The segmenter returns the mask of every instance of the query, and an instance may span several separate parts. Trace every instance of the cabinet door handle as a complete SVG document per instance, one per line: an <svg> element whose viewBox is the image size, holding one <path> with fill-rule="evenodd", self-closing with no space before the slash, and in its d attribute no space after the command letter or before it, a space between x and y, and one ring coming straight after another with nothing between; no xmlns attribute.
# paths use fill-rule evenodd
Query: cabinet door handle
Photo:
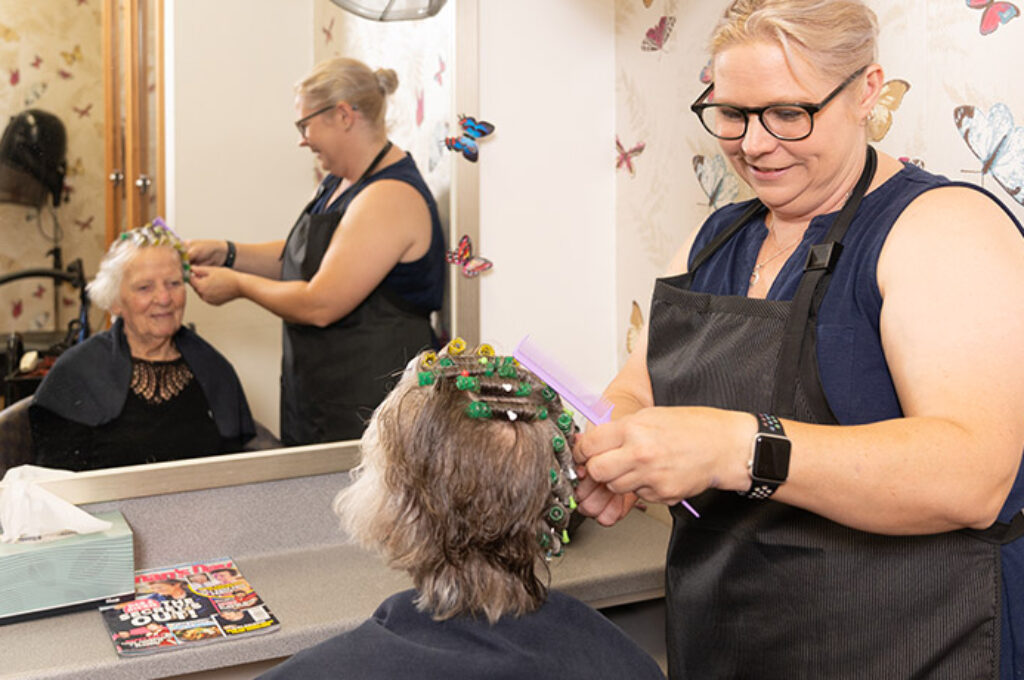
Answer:
<svg viewBox="0 0 1024 680"><path fill-rule="evenodd" d="M122 183L124 179L124 173L119 170L115 170L109 174L108 178L111 183L118 185Z"/></svg>
<svg viewBox="0 0 1024 680"><path fill-rule="evenodd" d="M146 194L149 188L152 183L152 181L148 176L143 174L138 177L135 181L135 185L138 189L139 193L143 195Z"/></svg>

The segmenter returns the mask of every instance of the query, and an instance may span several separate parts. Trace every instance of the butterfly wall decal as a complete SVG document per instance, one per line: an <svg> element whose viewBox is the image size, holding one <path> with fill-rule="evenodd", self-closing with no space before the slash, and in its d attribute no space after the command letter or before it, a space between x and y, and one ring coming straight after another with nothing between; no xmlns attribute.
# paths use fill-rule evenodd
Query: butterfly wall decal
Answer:
<svg viewBox="0 0 1024 680"><path fill-rule="evenodd" d="M60 53L64 60L68 66L73 65L76 61L80 61L83 57L81 47L77 43L71 51L61 51Z"/></svg>
<svg viewBox="0 0 1024 680"><path fill-rule="evenodd" d="M699 76L700 82L706 85L712 82L712 61L713 60L709 59L702 69Z"/></svg>
<svg viewBox="0 0 1024 680"><path fill-rule="evenodd" d="M708 206L713 210L733 201L737 196L739 185L737 178L726 168L725 162L721 155L717 154L710 158L700 155L695 155L692 160L694 170L701 187L708 199Z"/></svg>
<svg viewBox="0 0 1024 680"><path fill-rule="evenodd" d="M977 107L969 105L954 108L954 123L971 151L982 162L981 175L990 174L1003 189L1016 201L1024 206L1024 127L1015 126L1012 113L1004 103L998 102L991 107L987 115Z"/></svg>
<svg viewBox="0 0 1024 680"><path fill-rule="evenodd" d="M464 115L460 117L459 123L463 131L460 137L449 137L445 139L445 144L448 149L459 152L469 161L476 162L479 154L477 140L491 134L495 129L494 125L485 121L478 121L472 117Z"/></svg>
<svg viewBox="0 0 1024 680"><path fill-rule="evenodd" d="M908 164L914 165L922 169L925 169L925 163L922 158L917 157L901 156L897 159L901 162Z"/></svg>
<svg viewBox="0 0 1024 680"><path fill-rule="evenodd" d="M889 131L895 110L899 108L905 94L910 88L910 84L906 80L896 79L884 83L881 93L868 118L867 125L869 141L881 141Z"/></svg>
<svg viewBox="0 0 1024 680"><path fill-rule="evenodd" d="M647 30L641 44L641 51L658 51L663 49L671 34L676 20L675 16L662 16L657 24L653 27Z"/></svg>
<svg viewBox="0 0 1024 680"><path fill-rule="evenodd" d="M973 9L978 9L982 10L979 28L981 35L989 35L1002 25L1019 16L1020 12L1019 8L1011 2L987 0L966 0L967 6Z"/></svg>
<svg viewBox="0 0 1024 680"><path fill-rule="evenodd" d="M633 299L631 302L630 324L626 333L626 345L627 353L631 354L636 346L636 344L640 338L644 322L642 312L637 302Z"/></svg>
<svg viewBox="0 0 1024 680"><path fill-rule="evenodd" d="M415 116L416 126L421 127L424 119L424 91L420 89L415 90L416 102L416 109Z"/></svg>
<svg viewBox="0 0 1024 680"><path fill-rule="evenodd" d="M439 66L438 70L433 76L439 85L443 85L443 74L445 70L446 66L445 62L440 55L438 56Z"/></svg>
<svg viewBox="0 0 1024 680"><path fill-rule="evenodd" d="M493 263L486 258L473 255L473 251L472 242L468 234L462 236L455 250L446 252L446 258L449 263L460 266L464 277L470 278L475 277L493 267Z"/></svg>
<svg viewBox="0 0 1024 680"><path fill-rule="evenodd" d="M635 176L635 169L632 159L641 154L645 148L645 142L639 142L631 148L627 150L622 144L617 135L615 141L617 157L616 169L626 168L631 176Z"/></svg>

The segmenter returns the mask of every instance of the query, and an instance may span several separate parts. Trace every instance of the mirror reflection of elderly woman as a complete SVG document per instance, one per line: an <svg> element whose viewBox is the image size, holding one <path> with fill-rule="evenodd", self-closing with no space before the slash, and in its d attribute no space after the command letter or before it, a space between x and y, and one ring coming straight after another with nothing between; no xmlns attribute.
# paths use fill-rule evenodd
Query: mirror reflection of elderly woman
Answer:
<svg viewBox="0 0 1024 680"><path fill-rule="evenodd" d="M256 430L237 374L225 358L192 331L182 326L188 265L181 242L162 225L144 227L124 234L109 249L87 291L95 304L115 316L114 326L63 353L38 389L29 411L36 464L49 467L84 470L195 457L241 450Z"/></svg>
<svg viewBox="0 0 1024 680"><path fill-rule="evenodd" d="M357 60L338 57L321 63L297 86L296 109L299 145L312 151L327 174L313 200L306 206L287 239L259 244L204 240L189 242L189 256L197 267L190 283L205 302L218 305L237 298L248 298L284 320L281 392L281 438L288 446L360 437L370 415L390 389L394 376L416 352L437 344L429 320L430 313L441 308L445 282L444 237L435 200L411 156L387 139L386 98L398 85L393 69L372 70Z"/></svg>

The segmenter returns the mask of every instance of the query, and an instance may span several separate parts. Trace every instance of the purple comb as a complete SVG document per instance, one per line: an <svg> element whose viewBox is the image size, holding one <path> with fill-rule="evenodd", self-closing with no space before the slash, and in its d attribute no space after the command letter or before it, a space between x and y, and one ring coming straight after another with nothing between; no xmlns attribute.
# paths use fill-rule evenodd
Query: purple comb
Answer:
<svg viewBox="0 0 1024 680"><path fill-rule="evenodd" d="M528 335L523 337L513 352L513 357L550 386L574 408L595 425L609 422L614 405L602 397L587 390L553 360L545 355L536 345L530 341ZM680 502L697 518L701 516L685 499Z"/></svg>
<svg viewBox="0 0 1024 680"><path fill-rule="evenodd" d="M519 343L513 352L514 357L556 391L574 408L594 424L601 424L610 420L613 405L599 395L587 391L581 384L565 371L560 369L554 361L544 355L542 350L529 340L528 334Z"/></svg>

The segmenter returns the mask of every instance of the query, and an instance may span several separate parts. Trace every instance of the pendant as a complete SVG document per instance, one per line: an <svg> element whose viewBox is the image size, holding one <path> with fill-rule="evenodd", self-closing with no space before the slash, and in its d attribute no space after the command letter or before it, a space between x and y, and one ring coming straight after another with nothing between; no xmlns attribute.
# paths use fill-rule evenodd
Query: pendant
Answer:
<svg viewBox="0 0 1024 680"><path fill-rule="evenodd" d="M750 285L753 285L757 283L759 279L759 268L755 268L752 272L750 278Z"/></svg>

